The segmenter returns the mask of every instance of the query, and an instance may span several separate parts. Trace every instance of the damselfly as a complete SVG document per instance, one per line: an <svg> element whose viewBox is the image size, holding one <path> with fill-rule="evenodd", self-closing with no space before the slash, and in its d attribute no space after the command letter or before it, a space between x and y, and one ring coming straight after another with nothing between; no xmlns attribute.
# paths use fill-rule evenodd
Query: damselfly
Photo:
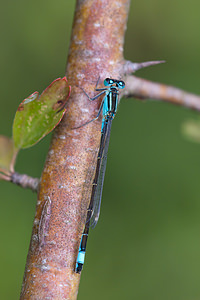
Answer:
<svg viewBox="0 0 200 300"><path fill-rule="evenodd" d="M97 119L102 111L103 115L101 131L101 135L100 148L98 153L96 171L93 183L91 198L89 206L87 211L87 215L85 227L82 236L76 263L76 273L80 273L82 269L84 263L86 247L89 230L89 226L95 227L98 221L99 217L103 186L104 178L106 167L107 157L112 121L116 113L119 97L119 89L123 89L125 87L125 83L123 81L109 78L107 78L103 81L106 88L97 89L98 81L95 90L100 92L99 94L92 98L89 97L87 93L83 90L86 96L92 101L96 99L101 95L105 94L103 99L98 113L96 117L83 125L85 125Z"/></svg>

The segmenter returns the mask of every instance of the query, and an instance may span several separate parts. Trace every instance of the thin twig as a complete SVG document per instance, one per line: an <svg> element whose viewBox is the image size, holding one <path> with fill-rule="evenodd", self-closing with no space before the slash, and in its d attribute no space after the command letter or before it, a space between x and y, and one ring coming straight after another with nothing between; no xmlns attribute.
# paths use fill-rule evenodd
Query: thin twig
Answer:
<svg viewBox="0 0 200 300"><path fill-rule="evenodd" d="M154 65L165 63L165 60L151 61L149 61L137 63L129 61L126 60L122 66L122 73L125 75L131 74L141 69L152 66L156 66Z"/></svg>
<svg viewBox="0 0 200 300"><path fill-rule="evenodd" d="M6 170L2 168L0 168L0 173L1 173L9 177L10 177L10 171Z"/></svg>
<svg viewBox="0 0 200 300"><path fill-rule="evenodd" d="M174 87L142 79L132 75L133 76L127 76L126 81L126 88L123 95L126 97L136 97L144 99L152 99L169 102L173 104L181 105L195 110L200 111L200 96L190 93Z"/></svg>
<svg viewBox="0 0 200 300"><path fill-rule="evenodd" d="M38 190L40 180L38 178L34 178L29 176L25 174L20 174L16 172L15 172L11 174L11 176L10 181L22 187L22 188L26 188L31 189L33 192L37 192Z"/></svg>
<svg viewBox="0 0 200 300"><path fill-rule="evenodd" d="M10 177L4 174L1 174L0 172L0 180L9 181L10 181Z"/></svg>
<svg viewBox="0 0 200 300"><path fill-rule="evenodd" d="M40 179L31 177L25 174L22 174L15 172L8 171L1 168L0 169L0 179L2 180L11 182L20 186L23 188L27 188L33 190L31 191L36 192L38 191Z"/></svg>

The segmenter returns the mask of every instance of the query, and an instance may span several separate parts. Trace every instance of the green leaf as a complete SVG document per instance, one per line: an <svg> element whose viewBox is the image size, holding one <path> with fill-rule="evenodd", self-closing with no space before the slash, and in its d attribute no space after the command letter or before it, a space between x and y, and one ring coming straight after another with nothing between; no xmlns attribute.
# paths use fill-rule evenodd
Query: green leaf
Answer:
<svg viewBox="0 0 200 300"><path fill-rule="evenodd" d="M10 167L14 153L14 145L13 140L5 136L1 135L0 136L0 168L9 171L10 169Z"/></svg>
<svg viewBox="0 0 200 300"><path fill-rule="evenodd" d="M16 113L13 125L13 136L14 144L17 149L30 147L35 144L50 132L58 125L62 118L66 110L65 108L66 102L70 94L70 87L67 82L66 77L62 78L59 78L53 81L43 92L40 97L38 92L33 93L20 104Z"/></svg>

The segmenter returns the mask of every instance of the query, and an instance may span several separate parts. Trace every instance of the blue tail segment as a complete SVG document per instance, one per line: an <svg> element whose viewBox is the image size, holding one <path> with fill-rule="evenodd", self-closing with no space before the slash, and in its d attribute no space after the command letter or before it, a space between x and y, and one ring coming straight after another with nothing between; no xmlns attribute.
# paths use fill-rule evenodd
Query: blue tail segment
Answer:
<svg viewBox="0 0 200 300"><path fill-rule="evenodd" d="M86 249L87 248L83 247L83 237L86 235L82 235L81 241L78 254L76 264L76 273L80 273L79 274L81 273L85 258L85 253Z"/></svg>
<svg viewBox="0 0 200 300"><path fill-rule="evenodd" d="M90 98L86 92L82 89L86 96L92 101L96 99L100 96L104 94L104 97L100 106L100 108L96 118L93 119L84 124L86 125L97 119L102 111L103 115L102 122L101 134L101 138L96 168L95 176L93 182L92 192L90 202L87 213L86 224L82 236L79 249L78 256L77 256L75 272L80 274L82 270L84 262L88 235L90 226L95 227L97 223L99 218L101 202L103 186L104 178L106 167L107 157L110 135L112 121L116 113L119 97L119 89L123 89L125 87L125 83L123 81L109 78L105 78L104 82L105 87L107 88L97 89L98 82L97 80L96 90L101 92L93 98ZM82 126L76 127L78 128L83 127Z"/></svg>

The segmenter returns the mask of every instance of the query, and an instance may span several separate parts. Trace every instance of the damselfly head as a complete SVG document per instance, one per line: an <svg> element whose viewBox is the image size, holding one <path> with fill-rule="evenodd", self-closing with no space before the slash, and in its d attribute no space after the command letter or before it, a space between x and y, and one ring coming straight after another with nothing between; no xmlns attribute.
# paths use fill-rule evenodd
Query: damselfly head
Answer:
<svg viewBox="0 0 200 300"><path fill-rule="evenodd" d="M110 86L114 84L119 88L122 89L126 86L125 85L124 81L110 78L106 78L104 81L104 85L106 86Z"/></svg>

